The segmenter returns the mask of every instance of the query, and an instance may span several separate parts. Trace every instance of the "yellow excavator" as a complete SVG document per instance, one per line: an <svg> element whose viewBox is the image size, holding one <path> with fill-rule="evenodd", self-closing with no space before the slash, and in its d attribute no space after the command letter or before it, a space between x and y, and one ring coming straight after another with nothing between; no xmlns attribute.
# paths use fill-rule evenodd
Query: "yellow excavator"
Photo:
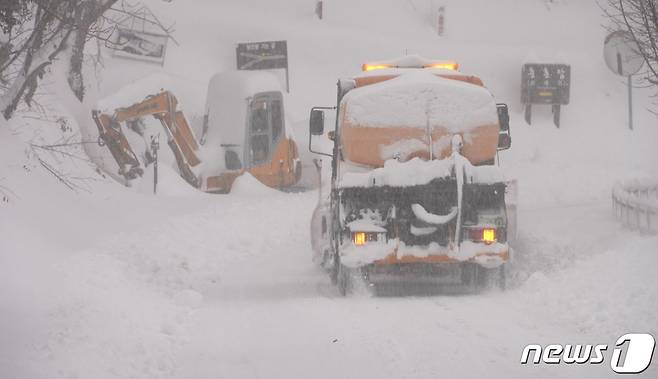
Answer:
<svg viewBox="0 0 658 379"><path fill-rule="evenodd" d="M247 171L264 184L273 188L286 188L295 185L301 176L301 167L297 146L285 124L282 94L277 90L253 93L236 100L240 107L214 102L214 98L208 98L201 140L197 139L182 111L178 110L178 101L171 92L165 91L146 97L143 101L111 111L92 110L92 116L99 130L99 144L108 148L119 167L118 173L128 181L143 175L145 168L155 161L157 152L148 148L140 161L124 132L125 128L144 137L143 117L151 116L160 121L165 132L167 143L173 153L181 177L194 187L209 193L229 193L234 180ZM209 87L209 96L220 95L226 85L221 85L228 79L236 84L244 84L254 79L242 73L216 74ZM215 152L219 150L224 154L202 154L203 148ZM217 114L234 115L231 119L216 117ZM214 162L204 162L202 157L211 158ZM232 95L242 96L239 91L233 90ZM232 141L230 136L240 136Z"/></svg>

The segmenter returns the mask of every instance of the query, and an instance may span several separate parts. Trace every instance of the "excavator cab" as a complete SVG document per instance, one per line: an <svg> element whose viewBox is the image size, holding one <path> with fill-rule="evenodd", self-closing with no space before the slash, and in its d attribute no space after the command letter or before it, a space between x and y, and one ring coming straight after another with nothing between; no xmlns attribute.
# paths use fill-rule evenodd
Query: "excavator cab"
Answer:
<svg viewBox="0 0 658 379"><path fill-rule="evenodd" d="M296 184L301 175L301 164L296 146L290 129L286 127L283 96L277 79L267 72L235 71L216 74L209 83L202 138L205 147L212 148L220 146L223 151L225 178L229 177L239 170L247 171L264 184L274 188L285 188ZM228 191L232 182L218 177L208 177L208 191L216 192Z"/></svg>
<svg viewBox="0 0 658 379"><path fill-rule="evenodd" d="M248 146L247 167L252 167L266 163L271 159L271 155L281 138L283 133L284 121L282 111L282 96L280 92L268 92L257 94L251 101L249 109L250 116L249 123L247 143Z"/></svg>

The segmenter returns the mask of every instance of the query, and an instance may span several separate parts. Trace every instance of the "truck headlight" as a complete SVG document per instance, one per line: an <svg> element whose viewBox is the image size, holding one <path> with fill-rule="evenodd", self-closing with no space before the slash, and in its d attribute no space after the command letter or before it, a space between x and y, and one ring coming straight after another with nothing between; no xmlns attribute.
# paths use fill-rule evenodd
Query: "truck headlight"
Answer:
<svg viewBox="0 0 658 379"><path fill-rule="evenodd" d="M489 244L497 242L498 236L497 230L494 228L487 227L483 228L477 228L469 229L467 237L474 242L482 242L486 244Z"/></svg>
<svg viewBox="0 0 658 379"><path fill-rule="evenodd" d="M351 233L352 237L352 242L357 246L362 246L367 243L374 242L386 242L386 237L385 233L375 232L364 232L358 231Z"/></svg>
<svg viewBox="0 0 658 379"><path fill-rule="evenodd" d="M352 234L352 238L355 245L360 246L364 245L366 242L366 233L364 232L353 232Z"/></svg>
<svg viewBox="0 0 658 379"><path fill-rule="evenodd" d="M486 228L482 229L482 241L488 244L495 242L496 242L496 230L492 228Z"/></svg>

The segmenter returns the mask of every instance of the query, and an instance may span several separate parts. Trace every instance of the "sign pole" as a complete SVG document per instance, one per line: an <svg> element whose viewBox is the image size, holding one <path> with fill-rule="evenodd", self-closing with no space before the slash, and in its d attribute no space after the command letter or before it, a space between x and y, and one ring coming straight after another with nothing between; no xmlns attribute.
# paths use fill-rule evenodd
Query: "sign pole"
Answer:
<svg viewBox="0 0 658 379"><path fill-rule="evenodd" d="M560 126L560 104L553 104L552 106L553 120L554 124L558 129Z"/></svg>
<svg viewBox="0 0 658 379"><path fill-rule="evenodd" d="M158 136L151 136L151 149L153 156L154 160L153 169L154 174L153 187L153 193L155 194L157 193L158 175L158 161L159 139L159 133Z"/></svg>
<svg viewBox="0 0 658 379"><path fill-rule="evenodd" d="M628 86L628 103L629 129L633 131L633 117L632 96L632 75L627 76Z"/></svg>
<svg viewBox="0 0 658 379"><path fill-rule="evenodd" d="M290 93L289 86L289 69L287 65L285 69L286 71L286 89L287 93Z"/></svg>
<svg viewBox="0 0 658 379"><path fill-rule="evenodd" d="M638 52L640 51L632 34L626 31L618 30L609 34L604 41L604 60L609 69L616 74L627 79L628 103L628 124L629 130L633 131L632 79L632 76L641 70L644 63L644 58Z"/></svg>

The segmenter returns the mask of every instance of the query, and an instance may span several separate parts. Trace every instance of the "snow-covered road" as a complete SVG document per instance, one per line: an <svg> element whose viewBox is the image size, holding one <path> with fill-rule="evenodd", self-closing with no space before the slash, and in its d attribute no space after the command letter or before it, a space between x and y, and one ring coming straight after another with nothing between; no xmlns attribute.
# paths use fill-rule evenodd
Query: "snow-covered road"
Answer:
<svg viewBox="0 0 658 379"><path fill-rule="evenodd" d="M609 202L538 207L521 206L519 238L509 291L470 295L443 295L370 298L365 295L342 299L325 274L310 261L309 222L317 193L283 194L248 182L228 197L192 193L176 197L149 197L112 193L100 195L110 207L93 202L78 208L94 211L96 223L85 225L85 218L53 212L28 214L23 208L8 208L1 220L3 250L21 254L5 265L0 305L7 320L0 332L17 343L0 345L0 377L52 377L315 378L556 377L613 377L609 364L579 366L520 365L519 360L525 344L608 344L610 353L617 337L630 332L648 332L658 336L658 290L655 285L658 239L622 230L613 218ZM44 226L38 238L25 239L25 225ZM654 364L643 376L656 377L658 367ZM36 202L35 210L46 207Z"/></svg>
<svg viewBox="0 0 658 379"><path fill-rule="evenodd" d="M608 365L590 366L529 367L518 364L523 346L532 343L613 344L619 335L644 327L656 335L656 290L644 291L641 277L632 278L633 272L623 271L618 279L612 279L621 263L617 256L623 252L626 260L640 260L630 264L645 280L653 277L651 267L642 272L642 263L656 265L655 251L642 250L641 246L656 246L656 239L635 237L619 230L606 203L536 209L521 212L521 238L514 271L513 288L506 292L491 292L479 295L382 298L341 298L326 276L310 262L308 220L315 201L314 193L294 195L277 195L275 199L252 199L249 206L238 211L251 214L250 225L233 226L241 233L230 234L216 252L219 262L216 280L200 289L205 299L189 321L189 340L175 355L177 377L226 378L310 377L343 378L389 377L393 378L474 377L498 376L525 377L599 377L613 374ZM210 236L213 229L225 227L228 218L207 223ZM641 245L637 251L619 243L629 240ZM264 204L281 204L267 210Z"/></svg>
<svg viewBox="0 0 658 379"><path fill-rule="evenodd" d="M658 138L650 89L634 88L636 126L633 132L626 130L626 82L611 74L600 57L607 21L596 2L575 0L547 1L498 0L495 8L486 0L401 1L341 0L325 1L325 19L316 20L309 0L199 0L192 2L143 0L165 22L175 24L177 44L168 44L166 64L161 66L122 59L109 50L103 51L104 73L86 78L88 104L95 95L111 96L118 88L157 72L170 78L187 116L202 116L208 79L216 72L235 68L235 43L285 39L290 47L291 91L286 97L286 115L297 134L308 168L313 170L306 146L309 107L335 104L335 79L355 75L362 63L393 57L405 52L458 61L466 72L480 76L500 101L511 105L513 148L498 157L507 176L519 179L519 237L509 290L470 295L341 298L324 273L311 262L309 223L317 193L285 194L250 183L226 196L203 194L189 187L176 173L174 163L161 165L159 194L153 197L149 169L141 183L128 190L100 173L116 173L107 149L87 144L85 150L72 150L80 159L42 153L41 158L82 185L78 192L69 190L41 165L31 144L48 145L69 141L95 141L98 135L87 110L79 114L48 87L37 103L48 111L48 119L37 122L34 115L12 120L10 128L0 119L0 378L363 378L612 377L609 361L616 338L630 332L658 334L658 238L624 230L613 218L608 196L615 181L629 177L657 176L656 142ZM569 63L574 73L570 104L562 108L562 127L554 129L550 107L533 107L533 125L526 125L519 102L521 64L532 61ZM520 365L519 360L525 344L608 344L604 365ZM438 6L447 6L447 34L438 38L433 27ZM658 351L651 366L641 377L658 378ZM89 156L102 162L98 167L87 162Z"/></svg>

